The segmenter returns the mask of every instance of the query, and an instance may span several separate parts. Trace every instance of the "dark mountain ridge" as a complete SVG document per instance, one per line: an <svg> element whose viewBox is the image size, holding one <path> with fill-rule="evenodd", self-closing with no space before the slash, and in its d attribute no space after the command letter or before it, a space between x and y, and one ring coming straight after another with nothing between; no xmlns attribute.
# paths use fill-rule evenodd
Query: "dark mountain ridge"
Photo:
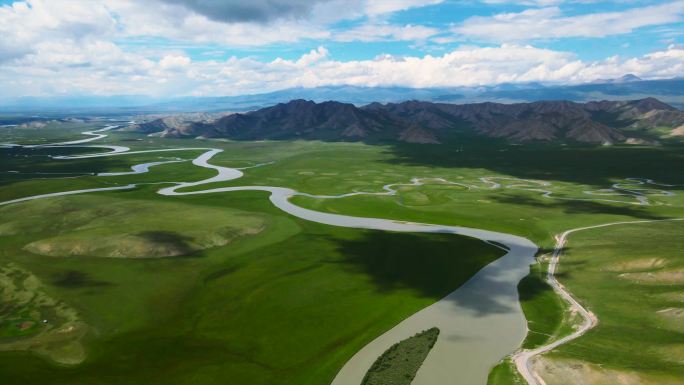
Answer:
<svg viewBox="0 0 684 385"><path fill-rule="evenodd" d="M416 143L438 143L446 141L456 133L478 134L487 137L500 138L515 142L543 141L576 142L605 144L622 142L628 139L651 137L649 130L665 127L674 128L684 125L684 113L654 98L646 98L632 101L599 101L584 103L565 101L547 101L507 104L495 103L455 104L412 101L385 104L373 103L359 108L352 104L332 101L317 103L300 99L245 113L236 113L222 117L212 122L186 122L180 127L166 127L161 129L158 120L140 124L138 130L145 133L153 132L165 137L199 137L226 138L238 140L278 140L301 139L352 141L400 141Z"/></svg>

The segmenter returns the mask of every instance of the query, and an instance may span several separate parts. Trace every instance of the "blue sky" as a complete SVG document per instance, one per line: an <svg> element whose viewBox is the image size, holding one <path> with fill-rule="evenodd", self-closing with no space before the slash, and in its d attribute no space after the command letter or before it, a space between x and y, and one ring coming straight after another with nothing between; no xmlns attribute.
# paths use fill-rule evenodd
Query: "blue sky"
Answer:
<svg viewBox="0 0 684 385"><path fill-rule="evenodd" d="M101 95L137 94L154 96L225 95L265 92L284 88L347 84L370 86L450 87L489 85L507 82L579 83L633 73L644 78L684 77L684 1L527 0L523 1L493 0L471 1L447 0L149 0L0 0L0 82L7 98L20 96Z"/></svg>

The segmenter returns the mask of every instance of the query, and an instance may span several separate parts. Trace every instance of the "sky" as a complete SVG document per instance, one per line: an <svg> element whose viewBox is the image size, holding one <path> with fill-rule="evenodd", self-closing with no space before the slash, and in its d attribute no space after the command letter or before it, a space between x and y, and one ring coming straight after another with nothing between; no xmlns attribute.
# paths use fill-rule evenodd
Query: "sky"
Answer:
<svg viewBox="0 0 684 385"><path fill-rule="evenodd" d="M0 100L28 96L146 95L151 97L216 96L260 93L295 87L313 87L333 85L428 87L470 87L508 83L576 84L634 74L645 79L684 77L684 1L510 0L59 0L0 0Z"/></svg>

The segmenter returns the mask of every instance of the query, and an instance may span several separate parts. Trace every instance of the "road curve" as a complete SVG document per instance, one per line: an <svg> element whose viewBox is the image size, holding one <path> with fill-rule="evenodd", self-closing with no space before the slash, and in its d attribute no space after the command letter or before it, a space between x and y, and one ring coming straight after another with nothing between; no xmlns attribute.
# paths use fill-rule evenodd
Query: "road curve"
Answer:
<svg viewBox="0 0 684 385"><path fill-rule="evenodd" d="M569 304L571 309L581 315L582 319L582 323L574 332L569 335L537 348L528 350L521 350L512 356L512 360L515 364L517 370L529 385L546 385L543 380L532 368L532 358L549 351L578 338L594 327L598 324L598 318L590 311L581 305L565 288L555 277L555 272L559 262L560 257L570 234L581 231L617 225L634 224L668 221L680 221L684 218L676 218L674 219L627 221L614 222L591 226L570 229L555 237L556 242L549 265L547 272L547 280L554 290Z"/></svg>

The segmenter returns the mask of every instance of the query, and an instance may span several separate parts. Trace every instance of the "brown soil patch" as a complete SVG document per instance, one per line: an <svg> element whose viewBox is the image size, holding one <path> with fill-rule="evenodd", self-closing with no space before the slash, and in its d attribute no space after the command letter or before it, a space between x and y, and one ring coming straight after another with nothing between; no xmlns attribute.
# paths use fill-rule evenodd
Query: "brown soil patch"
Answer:
<svg viewBox="0 0 684 385"><path fill-rule="evenodd" d="M644 259L639 259L621 262L612 264L607 267L607 270L611 271L622 272L628 272L644 270L654 269L662 267L667 264L667 260L660 258L642 258Z"/></svg>
<svg viewBox="0 0 684 385"><path fill-rule="evenodd" d="M666 327L672 330L684 332L684 308L679 308L672 307L659 310L655 313L664 321Z"/></svg>
<svg viewBox="0 0 684 385"><path fill-rule="evenodd" d="M676 128L671 131L670 136L684 136L684 125L682 125Z"/></svg>
<svg viewBox="0 0 684 385"><path fill-rule="evenodd" d="M30 328L34 326L35 324L35 322L31 321L24 321L19 324L18 327L19 330L25 330Z"/></svg>
<svg viewBox="0 0 684 385"><path fill-rule="evenodd" d="M684 283L684 268L678 268L680 269L664 270L653 272L627 273L620 274L619 277L638 283L651 284L680 284Z"/></svg>
<svg viewBox="0 0 684 385"><path fill-rule="evenodd" d="M672 377L662 376L656 376L633 371L619 370L603 367L583 361L570 359L554 359L543 357L536 357L533 362L533 368L542 378L546 385L635 385L681 385L681 380Z"/></svg>
<svg viewBox="0 0 684 385"><path fill-rule="evenodd" d="M664 360L682 365L684 365L684 344L675 344L677 345L672 345L659 348L658 350Z"/></svg>
<svg viewBox="0 0 684 385"><path fill-rule="evenodd" d="M684 302L684 292L670 292L668 293L663 293L655 295L653 296L661 300L677 302Z"/></svg>

